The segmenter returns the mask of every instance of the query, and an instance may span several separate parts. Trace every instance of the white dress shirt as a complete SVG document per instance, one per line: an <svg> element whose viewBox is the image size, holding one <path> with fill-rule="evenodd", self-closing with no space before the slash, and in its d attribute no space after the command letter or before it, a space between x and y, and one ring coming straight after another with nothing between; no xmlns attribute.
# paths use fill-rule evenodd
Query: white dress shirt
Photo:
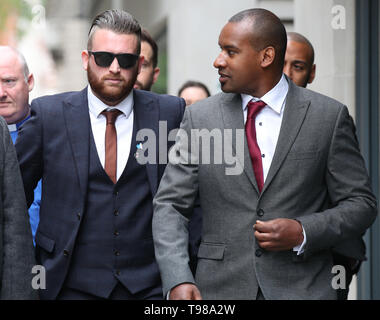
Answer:
<svg viewBox="0 0 380 320"><path fill-rule="evenodd" d="M287 93L288 93L289 85L284 75L283 74L280 80L275 87L274 87L261 98L254 97L246 94L241 94L242 100L242 106L244 113L244 123L246 122L247 116L247 105L251 100L256 101L260 100L266 103L266 105L257 115L255 119L256 137L262 156L263 173L265 182L268 172L272 162L278 139L284 112ZM302 244L292 249L298 253L296 254L301 254L306 243L306 235L304 229L303 230L304 240Z"/></svg>
<svg viewBox="0 0 380 320"><path fill-rule="evenodd" d="M116 108L122 112L117 118L115 124L117 135L117 167L116 178L119 179L124 170L128 160L130 152L132 138L134 117L133 107L134 103L133 94L133 89L125 99L115 106L112 107L107 105L94 95L89 85L88 87L88 96L89 112L91 124L91 127L99 159L104 169L105 162L105 141L106 121L106 117L100 113L106 109L111 110Z"/></svg>

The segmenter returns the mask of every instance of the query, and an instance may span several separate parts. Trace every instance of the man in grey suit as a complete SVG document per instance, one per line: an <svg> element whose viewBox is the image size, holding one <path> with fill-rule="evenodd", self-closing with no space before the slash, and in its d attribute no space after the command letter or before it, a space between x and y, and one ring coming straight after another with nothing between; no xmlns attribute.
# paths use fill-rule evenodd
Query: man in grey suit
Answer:
<svg viewBox="0 0 380 320"><path fill-rule="evenodd" d="M287 32L287 48L285 56L284 67L283 72L297 85L306 88L308 84L313 82L316 72L316 65L314 62L314 50L312 45L308 39L299 33L293 32ZM338 300L347 300L348 296L349 288L351 282L354 274L358 273L362 261L366 260L366 248L363 239L359 236L345 241L345 242L339 244L336 248L332 248L333 259L334 265L339 265L344 267L345 273L345 285L341 288L337 290ZM352 127L355 133L356 131L355 125L351 116L350 120L352 123Z"/></svg>
<svg viewBox="0 0 380 320"><path fill-rule="evenodd" d="M31 284L32 278L32 268L34 264L34 251L31 231L29 225L25 196L15 149L9 133L7 125L4 119L0 116L0 176L1 180L0 215L1 224L0 233L0 270L1 282L0 299L5 300L33 299L37 298L37 291L33 289Z"/></svg>
<svg viewBox="0 0 380 320"><path fill-rule="evenodd" d="M176 162L168 164L154 201L153 230L155 252L162 278L164 294L174 299L336 299L337 295L332 283L333 260L330 248L338 245L345 240L362 234L375 221L377 210L376 200L371 191L368 175L351 126L347 107L330 98L295 85L282 73L287 40L285 28L276 15L264 9L249 9L234 15L224 27L219 37L221 52L213 64L219 71L221 87L223 92L186 108L181 127L183 133L178 136L173 152ZM203 141L197 141L196 129L221 130L224 149L230 145L242 168L241 172L230 173L230 161L208 163L202 162L206 152ZM198 253L198 266L194 280L188 266L187 243L188 223L198 189L203 213L202 241ZM202 145L201 151L191 149L191 160L187 159L189 143L185 143L185 133L191 138L192 147ZM209 151L214 152L218 147L215 138ZM231 129L235 138L231 139Z"/></svg>

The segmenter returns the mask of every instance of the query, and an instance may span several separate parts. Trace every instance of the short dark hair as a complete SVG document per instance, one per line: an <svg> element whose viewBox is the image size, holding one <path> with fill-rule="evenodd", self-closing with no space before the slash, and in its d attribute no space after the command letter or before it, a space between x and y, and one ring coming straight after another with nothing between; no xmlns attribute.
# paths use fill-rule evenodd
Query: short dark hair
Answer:
<svg viewBox="0 0 380 320"><path fill-rule="evenodd" d="M182 92L183 91L188 88L191 87L197 87L203 89L206 93L208 98L210 95L210 93L207 87L203 83L196 81L188 80L190 81L185 82L179 90L178 92L178 96L180 96Z"/></svg>
<svg viewBox="0 0 380 320"><path fill-rule="evenodd" d="M288 32L287 35L288 39L291 41L302 43L306 44L311 50L311 65L309 66L312 66L314 62L315 52L314 54L314 49L311 43L306 37L299 33L295 32Z"/></svg>
<svg viewBox="0 0 380 320"><path fill-rule="evenodd" d="M141 47L140 49L141 28L139 23L132 15L125 11L112 9L103 12L99 14L95 17L89 30L88 38L88 42L87 46L88 50L92 50L92 39L94 34L97 29L106 29L114 32L120 34L132 34L136 35L138 39L137 54L140 54Z"/></svg>
<svg viewBox="0 0 380 320"><path fill-rule="evenodd" d="M141 34L141 42L146 42L151 46L153 54L152 57L153 68L156 68L158 63L158 48L157 44L153 38L151 36L146 29L142 29Z"/></svg>
<svg viewBox="0 0 380 320"><path fill-rule="evenodd" d="M249 9L239 12L229 19L229 22L236 23L248 19L252 22L252 46L257 52L269 46L273 46L276 52L275 63L279 69L283 69L287 43L287 36L285 28L283 24L279 18L269 10L259 8Z"/></svg>

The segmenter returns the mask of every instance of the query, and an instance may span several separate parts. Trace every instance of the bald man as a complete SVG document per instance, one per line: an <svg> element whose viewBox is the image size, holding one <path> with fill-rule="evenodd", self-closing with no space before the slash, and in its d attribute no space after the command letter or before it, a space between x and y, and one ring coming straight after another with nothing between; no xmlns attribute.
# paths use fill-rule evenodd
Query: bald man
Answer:
<svg viewBox="0 0 380 320"><path fill-rule="evenodd" d="M2 84L0 87L0 116L4 117L7 123L13 143L15 143L22 124L27 121L30 117L29 93L34 89L34 78L33 74L29 72L28 66L24 56L17 50L8 46L0 46L0 80ZM39 221L39 213L41 198L41 181L39 181L34 191L34 200L29 209L29 220L34 241L35 236Z"/></svg>
<svg viewBox="0 0 380 320"><path fill-rule="evenodd" d="M220 52L213 65L218 70L222 93L196 103L186 109L177 141L171 153L172 162L168 164L154 200L153 231L156 258L160 269L164 292L172 299L337 299L337 292L331 283L334 275L331 248L346 240L362 234L375 221L377 210L376 199L371 190L367 172L350 124L347 107L335 100L297 86L282 73L287 40L285 28L277 16L265 9L248 9L233 16L223 28L219 37ZM202 238L198 254L198 263L195 279L190 271L187 252L188 224L198 191L203 215ZM221 143L213 140L208 151L198 139L202 130L220 134L225 140ZM236 166L232 169L230 156L216 161L210 155L227 149L236 154ZM202 148L193 148L201 144Z"/></svg>
<svg viewBox="0 0 380 320"><path fill-rule="evenodd" d="M287 47L285 57L284 67L283 72L297 85L305 88L308 84L312 83L315 77L316 67L314 63L314 50L312 45L307 38L300 34L295 32L287 32Z"/></svg>
<svg viewBox="0 0 380 320"><path fill-rule="evenodd" d="M293 32L288 32L287 37L288 41L283 72L297 85L305 88L307 84L312 83L315 77L316 67L314 63L314 50L312 45L308 39L299 33ZM345 288L339 289L337 291L339 300L346 300L348 296L349 286L352 280L354 274L358 273L362 261L367 259L365 258L366 248L362 237L356 237L339 245L338 247L333 248L333 255L334 265L340 265L344 266L346 273L346 279ZM355 133L356 132L355 125L351 116L350 120L352 123L352 127Z"/></svg>

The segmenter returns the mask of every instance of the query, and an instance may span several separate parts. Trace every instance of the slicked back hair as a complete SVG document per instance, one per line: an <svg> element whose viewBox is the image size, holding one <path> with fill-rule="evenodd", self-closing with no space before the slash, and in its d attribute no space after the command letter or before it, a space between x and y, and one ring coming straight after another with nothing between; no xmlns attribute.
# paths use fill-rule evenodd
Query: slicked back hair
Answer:
<svg viewBox="0 0 380 320"><path fill-rule="evenodd" d="M104 29L112 31L118 34L133 34L137 36L138 41L138 45L136 49L136 54L140 54L141 49L140 46L141 32L141 28L139 23L132 15L125 11L112 9L113 10L108 10L96 16L93 21L89 31L87 49L90 50L92 49L92 42L93 36L96 30L100 29Z"/></svg>
<svg viewBox="0 0 380 320"><path fill-rule="evenodd" d="M256 8L254 9L249 9L239 12L229 19L229 22L234 23L241 22L244 20L248 20L252 22L252 46L257 52L269 46L275 47L275 59L274 63L281 72L283 68L287 42L287 36L285 28L280 19L274 14L266 9Z"/></svg>
<svg viewBox="0 0 380 320"><path fill-rule="evenodd" d="M146 42L151 46L152 50L152 60L153 68L156 68L158 63L158 47L156 42L155 41L148 32L147 30L143 29L142 28L141 35L141 42Z"/></svg>

